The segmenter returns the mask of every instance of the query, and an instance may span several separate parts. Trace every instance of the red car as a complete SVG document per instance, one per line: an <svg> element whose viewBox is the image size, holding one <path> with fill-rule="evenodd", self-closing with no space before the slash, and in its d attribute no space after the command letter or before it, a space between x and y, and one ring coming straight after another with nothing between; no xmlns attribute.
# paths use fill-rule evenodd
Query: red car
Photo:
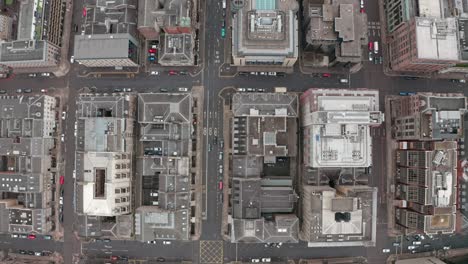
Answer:
<svg viewBox="0 0 468 264"><path fill-rule="evenodd" d="M218 186L219 190L222 190L223 188L223 182L221 181L219 181Z"/></svg>
<svg viewBox="0 0 468 264"><path fill-rule="evenodd" d="M118 256L111 256L111 258L110 259L114 261L119 259Z"/></svg>
<svg viewBox="0 0 468 264"><path fill-rule="evenodd" d="M155 49L149 49L148 52L151 53L156 53L157 50Z"/></svg>
<svg viewBox="0 0 468 264"><path fill-rule="evenodd" d="M64 177L62 174L59 179L60 184L63 185L64 183Z"/></svg>
<svg viewBox="0 0 468 264"><path fill-rule="evenodd" d="M32 234L29 234L28 237L28 239L32 240L36 239L36 235Z"/></svg>
<svg viewBox="0 0 468 264"><path fill-rule="evenodd" d="M373 49L374 45L372 41L368 43L368 47L369 51L373 51Z"/></svg>
<svg viewBox="0 0 468 264"><path fill-rule="evenodd" d="M170 70L169 73L169 75L178 75L178 72L173 70Z"/></svg>
<svg viewBox="0 0 468 264"><path fill-rule="evenodd" d="M86 7L83 7L83 9L82 13L83 17L86 17L87 13L87 11Z"/></svg>
<svg viewBox="0 0 468 264"><path fill-rule="evenodd" d="M322 76L327 78L332 76L331 75L330 73L329 73L323 73Z"/></svg>

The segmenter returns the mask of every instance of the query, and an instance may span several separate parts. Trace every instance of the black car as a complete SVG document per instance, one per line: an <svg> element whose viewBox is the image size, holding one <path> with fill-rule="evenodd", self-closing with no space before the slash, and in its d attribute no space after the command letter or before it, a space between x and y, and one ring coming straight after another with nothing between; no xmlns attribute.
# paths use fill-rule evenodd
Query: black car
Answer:
<svg viewBox="0 0 468 264"><path fill-rule="evenodd" d="M23 92L26 93L31 93L32 91L32 89L28 88L26 89L24 89Z"/></svg>
<svg viewBox="0 0 468 264"><path fill-rule="evenodd" d="M189 74L188 71L180 71L179 74L182 75L188 75Z"/></svg>
<svg viewBox="0 0 468 264"><path fill-rule="evenodd" d="M35 252L33 251L27 251L27 254L30 255L35 255Z"/></svg>
<svg viewBox="0 0 468 264"><path fill-rule="evenodd" d="M113 91L116 92L122 92L122 89L120 88L114 88Z"/></svg>
<svg viewBox="0 0 468 264"><path fill-rule="evenodd" d="M23 250L19 250L19 254L25 254L23 255L27 254L27 251Z"/></svg>
<svg viewBox="0 0 468 264"><path fill-rule="evenodd" d="M104 239L103 241L107 243L111 242L112 241L108 238Z"/></svg>

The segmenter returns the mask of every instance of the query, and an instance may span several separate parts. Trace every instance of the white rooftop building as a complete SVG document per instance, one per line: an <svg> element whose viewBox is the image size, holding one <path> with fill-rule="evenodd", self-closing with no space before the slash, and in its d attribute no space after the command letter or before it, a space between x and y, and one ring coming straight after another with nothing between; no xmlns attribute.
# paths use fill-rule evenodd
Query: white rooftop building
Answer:
<svg viewBox="0 0 468 264"><path fill-rule="evenodd" d="M459 60L459 56L457 28L457 23L456 18L452 17L443 19L434 17L429 18L427 17L417 17L415 20L416 25L415 29L416 33L417 57L420 59L447 60L451 60L455 61Z"/></svg>
<svg viewBox="0 0 468 264"><path fill-rule="evenodd" d="M383 120L383 115L379 110L379 104L378 91L372 90L337 90L311 89L302 95L301 102L303 109L304 145L304 162L306 166L318 168L323 167L367 167L371 166L372 160L372 142L370 134L370 127L380 125Z"/></svg>

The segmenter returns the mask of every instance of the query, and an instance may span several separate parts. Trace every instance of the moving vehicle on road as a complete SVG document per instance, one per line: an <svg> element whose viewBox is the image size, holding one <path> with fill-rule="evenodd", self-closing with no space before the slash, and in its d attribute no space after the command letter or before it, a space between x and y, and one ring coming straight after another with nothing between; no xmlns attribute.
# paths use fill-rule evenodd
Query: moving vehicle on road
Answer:
<svg viewBox="0 0 468 264"><path fill-rule="evenodd" d="M224 38L225 38L226 34L226 31L224 27L222 27L221 30L221 37Z"/></svg>
<svg viewBox="0 0 468 264"><path fill-rule="evenodd" d="M374 52L376 55L379 51L379 45L378 41L374 41Z"/></svg>

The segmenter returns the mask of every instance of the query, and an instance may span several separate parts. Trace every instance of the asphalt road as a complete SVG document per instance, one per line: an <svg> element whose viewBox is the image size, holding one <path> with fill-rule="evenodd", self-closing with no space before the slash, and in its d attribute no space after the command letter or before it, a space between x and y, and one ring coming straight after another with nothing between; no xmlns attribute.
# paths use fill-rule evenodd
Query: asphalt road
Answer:
<svg viewBox="0 0 468 264"><path fill-rule="evenodd" d="M219 145L213 143L215 136L220 142L223 129L222 103L217 95L223 87L246 87L263 88L272 92L274 87L285 86L289 91L302 92L310 88L369 88L379 90L382 110L385 96L403 91L420 92L424 91L439 92L464 92L468 94L466 85L440 80L425 79L413 80L385 76L382 71L382 65L376 65L367 61L361 71L351 76L348 84L340 84L339 79L347 76L332 75L329 79L300 74L296 67L295 73L284 77L251 76L219 77L218 70L223 61L224 40L220 35L222 15L220 1L208 0L204 8L207 18L202 17L204 35L200 42L201 46L205 47L202 53L204 68L198 76L171 76L163 72L156 77L142 73L133 78L118 77L84 78L77 77L78 69L75 64L68 76L61 78L29 78L25 75L19 75L10 80L0 80L0 86L12 94L18 88L31 88L37 91L44 88L68 89L67 106L68 117L62 132L66 137L64 155L66 162L65 171L64 224L65 231L64 241L56 241L15 239L8 236L0 236L0 249L20 250L45 250L63 252L65 263L72 263L72 255L83 253L89 256L106 257L113 255L123 255L140 259L155 257L163 257L169 260L190 260L194 263L199 263L200 253L199 242L175 242L171 245L153 244L149 245L134 241L112 241L108 243L83 243L77 240L73 232L75 218L73 205L74 191L74 183L71 177L74 165L74 127L77 93L84 87L95 87L100 92L109 92L116 88L132 88L138 92L158 92L161 87L175 92L178 87L204 86L204 118L206 143L203 152L203 182L207 188L203 198L204 219L202 223L202 233L201 240L221 241L221 204L218 200ZM223 260L244 260L248 261L252 258L271 257L277 260L306 257L316 258L331 257L367 256L370 263L382 263L387 256L381 252L383 248L397 249L391 246L395 239L386 235L386 222L385 199L380 199L385 188L384 172L385 160L384 127L372 130L374 137L373 147L374 169L369 184L379 188L378 234L376 247L371 248L347 247L338 249L332 248L308 249L304 243L283 245L280 249L265 248L263 244L235 244L223 242ZM430 242L431 246L426 248L420 247L418 251L439 249L449 244L453 247L468 247L468 239L456 236L452 237L445 236ZM366 1L369 21L378 22L377 1ZM83 0L74 1L73 23L80 25ZM379 40L378 30L371 28L369 41ZM413 242L404 240L398 252L408 252L407 246ZM208 150L209 143L213 149Z"/></svg>

